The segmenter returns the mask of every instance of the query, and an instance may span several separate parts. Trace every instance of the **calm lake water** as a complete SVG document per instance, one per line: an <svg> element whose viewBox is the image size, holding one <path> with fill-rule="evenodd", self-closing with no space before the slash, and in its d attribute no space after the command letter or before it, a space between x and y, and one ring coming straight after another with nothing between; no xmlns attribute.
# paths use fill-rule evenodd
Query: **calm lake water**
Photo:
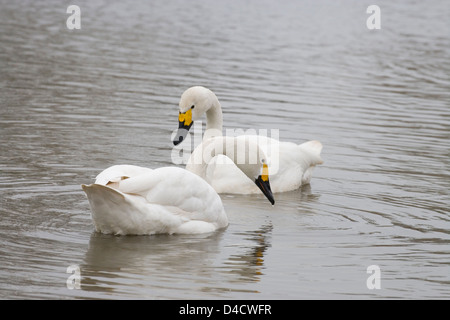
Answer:
<svg viewBox="0 0 450 320"><path fill-rule="evenodd" d="M375 1L381 9L381 30L369 30L366 26L368 1L170 1L76 1L81 9L81 30L66 29L67 9L71 1L0 1L0 203L0 299L295 299L450 298L450 37L449 2L445 0L427 1ZM224 112L224 128L280 129L280 140L299 143L314 139L322 141L324 164L315 169L311 184L296 191L275 195L276 203L273 208L262 195L221 195L231 223L227 229L207 235L109 236L94 233L88 201L80 185L92 182L100 171L114 164L132 164L154 168L171 165L171 133L177 128L178 100L183 91L192 85L204 85L217 93ZM80 267L81 289L67 289L68 266ZM370 290L366 285L371 264L380 267L381 288Z"/></svg>

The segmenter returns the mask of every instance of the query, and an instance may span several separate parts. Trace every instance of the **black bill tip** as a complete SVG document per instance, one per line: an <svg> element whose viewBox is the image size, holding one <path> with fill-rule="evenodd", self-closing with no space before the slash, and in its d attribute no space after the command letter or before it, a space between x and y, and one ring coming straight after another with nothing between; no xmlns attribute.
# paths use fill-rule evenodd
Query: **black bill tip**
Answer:
<svg viewBox="0 0 450 320"><path fill-rule="evenodd" d="M266 197L271 203L273 206L275 202L273 194L271 190L269 181L268 179L264 180L263 181L262 176L259 176L255 181L255 183L258 187L263 193Z"/></svg>
<svg viewBox="0 0 450 320"><path fill-rule="evenodd" d="M186 139L186 137L192 124L188 126L180 125L180 126L173 140L173 144L176 146Z"/></svg>

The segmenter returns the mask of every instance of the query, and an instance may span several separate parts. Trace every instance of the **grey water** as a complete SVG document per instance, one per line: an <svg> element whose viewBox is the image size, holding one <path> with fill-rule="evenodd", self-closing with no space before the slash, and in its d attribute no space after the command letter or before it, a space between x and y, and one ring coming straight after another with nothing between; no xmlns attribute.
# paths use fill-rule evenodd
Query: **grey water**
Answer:
<svg viewBox="0 0 450 320"><path fill-rule="evenodd" d="M52 0L34 1L0 1L0 299L422 299L450 299L450 21L449 1L374 1L380 7L381 29L369 30L366 25L368 1L275 1L263 0L225 1L182 0L128 1L78 1L81 29L67 29L69 2ZM215 92L222 104L225 129L279 129L280 140L300 143L315 139L322 142L324 164L315 168L311 184L291 192L276 194L273 208L263 195L221 195L231 225L224 230L202 235L114 236L95 233L87 199L79 185L92 182L98 173L113 164L132 164L154 168L173 165L171 135L177 127L178 101L183 91L193 85L204 85ZM68 285L70 266L79 268L80 289ZM367 272L371 265L379 266L379 273ZM371 287L379 279L380 289Z"/></svg>

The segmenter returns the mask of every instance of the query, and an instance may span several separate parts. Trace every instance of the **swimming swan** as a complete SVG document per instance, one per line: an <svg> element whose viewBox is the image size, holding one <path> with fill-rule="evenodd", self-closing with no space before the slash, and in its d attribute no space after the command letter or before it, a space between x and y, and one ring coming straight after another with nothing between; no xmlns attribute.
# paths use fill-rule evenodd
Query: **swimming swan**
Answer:
<svg viewBox="0 0 450 320"><path fill-rule="evenodd" d="M165 233L170 234L178 233L190 234L211 232L228 226L228 220L221 199L214 189L203 179L199 176L206 167L200 168L197 175L185 169L174 167L165 167L153 169L130 165L115 165L104 170L97 176L94 184L81 186L89 200L93 221L96 231L107 234L126 235L145 235ZM235 161L237 167L250 179L256 184L272 204L274 203L269 181L265 155L258 148L258 158L252 163L248 161L238 161L237 157L231 154L240 139L219 137L210 141L212 148L210 153L213 157L220 153ZM252 148L252 141L243 143L247 149Z"/></svg>
<svg viewBox="0 0 450 320"><path fill-rule="evenodd" d="M300 145L290 142L283 142L263 136L251 135L245 136L259 145L268 158L272 191L275 193L296 190L302 185L310 183L312 172L315 166L323 163L320 155L323 145L318 141L309 141ZM173 140L174 145L181 143L185 138L194 121L198 120L202 115L206 113L206 128L202 143L193 151L185 169L195 172L199 171L199 162L194 160L201 158L197 155L202 153L202 147L207 140L212 137L222 136L223 119L221 106L216 95L209 89L199 86L188 88L182 95L179 104L179 128ZM235 193L244 194L257 193L258 189L238 169L231 160L219 155L217 159L209 162L206 179L218 193Z"/></svg>

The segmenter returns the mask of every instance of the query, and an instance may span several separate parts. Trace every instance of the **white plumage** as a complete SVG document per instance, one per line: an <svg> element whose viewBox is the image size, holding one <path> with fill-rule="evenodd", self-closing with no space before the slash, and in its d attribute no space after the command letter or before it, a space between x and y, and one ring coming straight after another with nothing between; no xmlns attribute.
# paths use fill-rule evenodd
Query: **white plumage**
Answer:
<svg viewBox="0 0 450 320"><path fill-rule="evenodd" d="M198 176L184 169L173 167L165 167L152 170L147 168L128 165L116 165L105 170L98 175L94 184L82 186L88 197L92 213L92 217L96 231L108 234L125 235L189 233L198 233L211 232L227 226L228 220L221 199L211 186Z"/></svg>
<svg viewBox="0 0 450 320"><path fill-rule="evenodd" d="M269 167L271 188L273 193L295 190L311 181L312 173L315 166L323 163L320 155L323 145L318 141L309 141L299 145L291 142L282 142L265 136L251 135L245 135L246 138L257 144L267 157ZM185 118L181 115L189 114L191 122L197 120L205 113L207 118L206 129L202 143L193 152L186 166L189 171L196 172L198 164L195 160L202 151L208 139L222 135L222 111L221 106L215 94L209 89L199 86L195 86L186 90L181 97L179 105L180 117L179 129L173 143L177 145L182 142L192 124L186 125L181 121ZM208 163L206 179L218 193L226 193L249 194L259 192L257 187L242 173L230 159L226 159L224 155L219 155Z"/></svg>
<svg viewBox="0 0 450 320"><path fill-rule="evenodd" d="M200 170L195 174L185 169L174 167L167 167L152 169L129 165L116 165L106 169L97 176L94 184L82 186L88 198L91 207L92 217L96 231L108 234L125 235L144 235L164 233L170 234L179 233L190 234L211 232L227 226L228 220L221 199L215 190L204 179L207 167L203 165L196 169ZM218 137L210 139L210 144L217 153L213 155L224 154L229 159L237 160L231 153L238 141L243 143L246 150L255 149L258 156L255 163L245 162L236 162L237 167L248 181L253 181L273 205L274 201L269 182L265 155L260 151L259 147L250 141L237 138L230 138Z"/></svg>

